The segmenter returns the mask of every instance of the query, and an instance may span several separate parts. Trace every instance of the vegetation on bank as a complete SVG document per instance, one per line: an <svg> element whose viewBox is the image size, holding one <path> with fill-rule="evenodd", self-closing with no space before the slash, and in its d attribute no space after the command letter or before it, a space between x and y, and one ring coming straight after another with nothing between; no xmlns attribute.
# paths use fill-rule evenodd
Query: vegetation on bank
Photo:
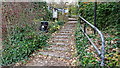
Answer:
<svg viewBox="0 0 120 68"><path fill-rule="evenodd" d="M3 45L2 60L2 65L6 65L13 64L21 60L28 59L29 59L29 57L34 51L42 48L46 46L48 46L47 41L49 39L50 35L56 31L61 28L61 26L65 23L63 23L59 21L60 22L56 22L49 24L48 28L49 26L49 31L50 32L46 33L39 31L39 32L37 31L33 28L30 27L34 27L27 24L23 26L19 27L18 26L14 26L11 30L11 33L7 37L6 41L5 39Z"/></svg>
<svg viewBox="0 0 120 68"><path fill-rule="evenodd" d="M88 47L90 46L88 42L88 40L82 32L82 30L80 28L80 23L77 23L76 33L75 34L76 40L76 44L77 52L79 57L80 65L83 66L95 66L93 65L98 64L98 67L100 62L100 60L99 62L95 56L94 58L94 51L90 52L87 51Z"/></svg>
<svg viewBox="0 0 120 68"><path fill-rule="evenodd" d="M76 42L76 46L78 54L80 63L81 66L91 66L89 67L93 66L97 66L95 67L99 66L100 62L101 61L99 56L97 55L96 51L92 45L90 43L87 38L82 32L80 28L81 24L80 26L80 23L77 23L76 34L75 32ZM108 67L120 66L120 61L119 63L120 59L119 47L120 49L119 45L115 40L120 38L114 36L110 37L106 35L105 36L106 40L105 45L106 43L105 48L105 53L106 51L105 56L105 66ZM101 44L100 39L98 35L90 34L89 36L95 44L99 49L101 48Z"/></svg>
<svg viewBox="0 0 120 68"><path fill-rule="evenodd" d="M105 38L105 66L110 67L112 67L116 66L120 67L120 38L120 22L119 24L120 20L120 7L119 9L120 3L116 2L110 2L108 3L97 3L97 25L98 29L100 29L102 31ZM77 27L76 34L75 33L76 37L76 46L78 51L78 55L81 57L79 59L82 66L98 66L100 65L96 65L100 63L100 58L98 57L96 52L95 51L95 50L84 35L83 34L79 26L80 26L80 22ZM94 3L90 2L80 2L79 4L80 8L79 6L79 12L77 12L89 22L93 24L94 24ZM89 36L92 40L97 46L100 50L101 47L99 46L101 46L101 42L99 37L100 37L99 35L89 34Z"/></svg>
<svg viewBox="0 0 120 68"><path fill-rule="evenodd" d="M47 42L46 41L48 38L49 37L45 34L38 32L40 33L36 32L33 28L30 27L33 27L26 24L23 28L23 25L22 27L14 26L15 27L11 29L11 35L10 33L8 37L7 35L7 40L4 40L3 46L2 59L2 65L6 65L13 64L16 62L17 62L26 58L27 59L30 55L31 54L36 50L41 48L47 46Z"/></svg>
<svg viewBox="0 0 120 68"><path fill-rule="evenodd" d="M119 28L120 24L120 10L119 6L120 8L120 3L118 2L109 2L105 3L101 2L99 3L98 1L97 6L97 11L96 9L97 13L97 27L101 30L105 31L106 33L113 34L119 36L120 35L120 31L119 33L120 30L120 26ZM83 17L88 21L93 24L94 22L94 3L92 2L80 2L79 5L80 6L79 9L79 15L80 13L82 17Z"/></svg>
<svg viewBox="0 0 120 68"><path fill-rule="evenodd" d="M2 58L1 56L2 63L0 63L0 65L4 66L9 65L15 64L16 62L23 61L25 59L29 59L29 58L33 52L46 46L48 46L47 41L51 35L51 34L60 29L64 22L60 21L56 21L54 22L50 21L52 17L52 14L50 10L48 10L47 5L45 2L38 2L30 3L30 2L23 6L24 3L13 3L15 2L9 3L3 3L3 21L3 26L6 26L3 29L3 35L4 35L2 39L4 39L3 41ZM40 27L40 21L47 21L49 22L48 29L48 33L41 32L39 29ZM17 13L13 16L12 14L16 13L15 12ZM15 9L19 8L18 11ZM29 8L30 10L30 11L28 10ZM10 10L11 14L9 12ZM9 10L8 8L9 6ZM6 27L6 31L5 29ZM12 8L13 7L15 8Z"/></svg>

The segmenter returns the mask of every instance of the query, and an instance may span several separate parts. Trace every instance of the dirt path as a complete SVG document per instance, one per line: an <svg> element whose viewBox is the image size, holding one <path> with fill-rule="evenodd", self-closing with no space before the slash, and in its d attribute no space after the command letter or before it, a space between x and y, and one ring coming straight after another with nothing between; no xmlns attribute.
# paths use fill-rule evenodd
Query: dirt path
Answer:
<svg viewBox="0 0 120 68"><path fill-rule="evenodd" d="M69 21L65 24L64 25L59 32L53 34L52 37L49 42L50 44L51 45L47 47L42 50L41 50L38 52L37 53L33 59L30 59L32 60L25 65L26 66L75 66L76 58L77 60L76 55L75 41L74 34L75 30L75 26L77 22L74 18L69 18L70 21Z"/></svg>

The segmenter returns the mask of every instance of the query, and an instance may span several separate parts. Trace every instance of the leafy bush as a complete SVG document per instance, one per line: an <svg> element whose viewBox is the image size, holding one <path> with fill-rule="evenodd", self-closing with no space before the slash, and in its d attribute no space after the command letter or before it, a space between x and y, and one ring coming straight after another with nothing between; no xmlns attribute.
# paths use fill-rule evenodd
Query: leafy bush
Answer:
<svg viewBox="0 0 120 68"><path fill-rule="evenodd" d="M43 20L47 20L47 21L51 19L52 15L52 13L48 10L47 5L47 3L45 2L5 2L3 3L2 4L2 20L5 24L6 22L7 24L8 20L12 23L11 24L21 23L22 22L27 22L25 23L33 22L31 21L35 18L36 19L41 19L42 17Z"/></svg>
<svg viewBox="0 0 120 68"><path fill-rule="evenodd" d="M2 54L2 65L6 65L15 63L16 62L24 59L28 57L28 55L29 57L31 53L35 51L33 50L35 50L47 45L46 39L47 40L48 38L49 37L43 34L39 34L36 32L35 31L33 28L30 27L32 26L26 25L23 27L14 26L11 30L11 34L7 37L7 41L6 39L4 43L4 48Z"/></svg>
<svg viewBox="0 0 120 68"><path fill-rule="evenodd" d="M24 59L27 59L31 54L32 53L36 50L46 46L48 45L46 41L49 37L49 35L59 29L60 29L60 27L65 23L63 22L58 21L50 23L49 28L50 29L48 34L45 34L41 32L37 32L36 33L35 28L31 28L35 26L36 25L29 26L31 25L24 24L21 26L17 26L19 25L14 26L9 29L10 33L9 34L6 38L6 41L5 39L3 44L4 46L2 53L2 64L0 65L10 65L15 63Z"/></svg>
<svg viewBox="0 0 120 68"><path fill-rule="evenodd" d="M61 21L54 21L56 22L51 22L49 25L49 32L51 33L55 32L55 31L60 29L60 27L65 23Z"/></svg>
<svg viewBox="0 0 120 68"><path fill-rule="evenodd" d="M83 34L79 27L80 27L80 25L78 22L77 26L76 35L75 33L76 39L76 45L78 53L79 57L80 56L79 60L82 66L96 66L94 67L99 66L100 62L100 58L98 56L94 56L96 55L94 48L89 47L91 46L88 41L87 39ZM110 37L106 35L105 36L105 42L106 40L105 47L105 66L108 67L116 67L114 66L118 67L116 66L120 67L120 61L119 63L120 58L120 54L119 49L120 51L119 41L120 41L119 37L112 36ZM95 39L98 41L101 39L99 38L95 35L89 35L90 38ZM98 46L97 47L102 45L97 44L100 42L96 42L98 43L94 43ZM95 41L93 40L92 40L93 42Z"/></svg>
<svg viewBox="0 0 120 68"><path fill-rule="evenodd" d="M97 27L101 30L106 30L106 32L112 33L116 35L120 34L120 33L117 32L120 32L116 29L119 28L120 29L120 27L117 26L119 26L120 16L120 12L119 14L120 10L120 7L119 9L120 3L118 2L110 2L106 3L101 2L97 3ZM88 21L93 24L94 20L94 3L92 2L84 3L86 2L81 2L79 3L80 7L79 10L79 14L80 14Z"/></svg>
<svg viewBox="0 0 120 68"><path fill-rule="evenodd" d="M70 6L69 10L69 14L72 15L76 15L77 13L77 6L73 5L71 6Z"/></svg>
<svg viewBox="0 0 120 68"><path fill-rule="evenodd" d="M62 21L57 21L56 23L61 26L65 23Z"/></svg>
<svg viewBox="0 0 120 68"><path fill-rule="evenodd" d="M4 28L2 32L3 35L6 35L8 33L9 35L9 31L7 31L7 27L10 26L12 25L13 26L17 24L20 24L20 26L22 22L24 22L28 24L32 24L33 22L33 20L39 19L39 21L43 20L48 21L52 18L52 14L51 11L49 11L47 7L47 3L45 2L6 2L2 3L2 25L5 25L6 27L2 26ZM37 26L33 27L33 28L37 28L35 27ZM5 38L5 36L2 37Z"/></svg>
<svg viewBox="0 0 120 68"><path fill-rule="evenodd" d="M95 56L94 58L94 54L95 53L91 52L86 51L90 45L89 46L88 40L84 35L80 29L80 27L79 29L80 25L78 22L77 27L75 35L76 39L76 44L77 52L79 57L80 65L83 66L89 67L94 66L99 66L100 60L99 62Z"/></svg>
<svg viewBox="0 0 120 68"><path fill-rule="evenodd" d="M32 3L34 8L34 13L35 11L37 16L34 18L39 19L41 19L42 17L42 19L47 21L51 19L52 19L52 13L49 9L48 11L47 4L46 2L34 2Z"/></svg>
<svg viewBox="0 0 120 68"><path fill-rule="evenodd" d="M120 61L119 63L120 58L119 60L120 56L120 51L119 53L120 47L118 43L119 37L106 37L106 55L105 56L106 66L111 66L109 67L118 66L120 67Z"/></svg>
<svg viewBox="0 0 120 68"><path fill-rule="evenodd" d="M2 62L0 65L6 66L4 65L10 65L15 63L24 59L27 59L30 55L32 53L36 50L41 48L47 46L47 42L46 41L49 37L50 33L46 34L43 33L36 30L39 23L37 23L43 20L48 21L51 19L52 15L51 11L49 11L47 7L47 3L45 2L27 2L23 3L23 2L18 3L12 2L13 3L7 2L6 3L2 3L3 7L2 8L2 20L4 28L1 30L5 33L2 34L4 35L2 39L4 39L3 42L2 59L1 57ZM63 22L59 22L57 21L48 28L53 30L49 32L51 32L52 33L57 30L61 28L59 27L65 23ZM35 23L32 22L34 21ZM54 26L56 27L53 27ZM8 35L5 35L6 34Z"/></svg>

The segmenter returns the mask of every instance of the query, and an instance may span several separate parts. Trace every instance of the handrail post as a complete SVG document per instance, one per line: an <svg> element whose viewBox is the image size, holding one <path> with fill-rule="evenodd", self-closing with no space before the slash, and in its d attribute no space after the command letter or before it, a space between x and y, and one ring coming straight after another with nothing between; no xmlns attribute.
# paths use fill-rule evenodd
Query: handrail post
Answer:
<svg viewBox="0 0 120 68"><path fill-rule="evenodd" d="M85 31L87 31L85 29L86 27L84 23L84 28L80 28L82 29L82 31L88 39L92 45L96 50L97 51L99 56L100 56L101 60L101 62L100 66L104 66L105 65L104 60L105 62L105 43L104 36L100 30L92 24L90 23L82 17L79 15L79 16L81 19L82 20L87 24L93 28L93 29L97 31L100 36L102 44L101 47L101 52L91 40Z"/></svg>
<svg viewBox="0 0 120 68"><path fill-rule="evenodd" d="M105 42L104 37L105 36L101 35L102 44L101 51L101 66L104 66L105 65L104 61L105 57L105 44L104 40Z"/></svg>
<svg viewBox="0 0 120 68"><path fill-rule="evenodd" d="M84 33L86 33L86 22L84 25Z"/></svg>

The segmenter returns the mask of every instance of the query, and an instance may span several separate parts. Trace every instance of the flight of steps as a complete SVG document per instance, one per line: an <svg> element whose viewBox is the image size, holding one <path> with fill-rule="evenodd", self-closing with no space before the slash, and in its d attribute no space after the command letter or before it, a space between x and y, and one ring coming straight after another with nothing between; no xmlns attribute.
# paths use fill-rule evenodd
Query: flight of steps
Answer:
<svg viewBox="0 0 120 68"><path fill-rule="evenodd" d="M51 44L50 46L46 47L42 50L39 51L37 56L31 61L24 66L72 66L74 65L73 62L74 61L77 59L76 56L75 40L74 35L75 30L75 26L77 22L78 21L74 18L69 18L69 21L65 24L64 25L59 32L53 34L49 41L49 44Z"/></svg>

